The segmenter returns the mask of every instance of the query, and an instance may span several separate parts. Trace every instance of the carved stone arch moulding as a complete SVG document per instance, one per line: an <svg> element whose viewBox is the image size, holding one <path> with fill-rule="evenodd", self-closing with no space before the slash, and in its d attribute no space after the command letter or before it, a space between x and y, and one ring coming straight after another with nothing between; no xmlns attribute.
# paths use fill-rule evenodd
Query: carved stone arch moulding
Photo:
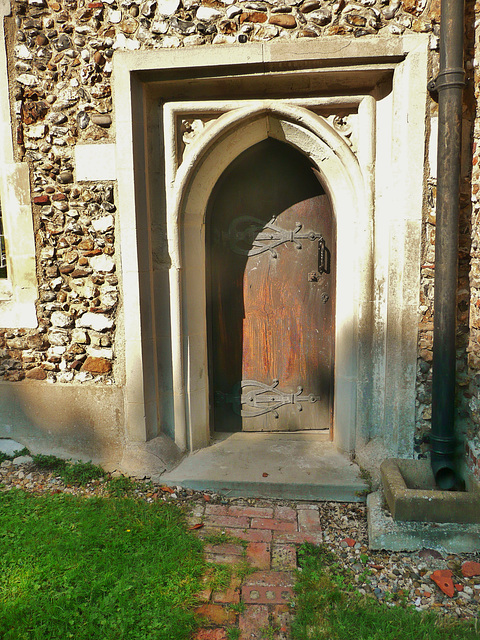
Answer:
<svg viewBox="0 0 480 640"><path fill-rule="evenodd" d="M170 292L172 327L173 382L186 391L184 396L177 396L174 409L176 441L194 450L209 443L208 371L206 310L205 241L205 218L208 200L217 180L232 161L248 148L268 137L290 144L309 158L320 174L324 188L330 198L336 219L338 243L337 256L337 290L343 294L338 296L336 312L335 417L334 437L339 448L350 450L353 435L351 415L345 415L345 395L352 398L357 372L355 335L358 322L358 301L370 297L369 286L363 277L372 259L370 235L373 214L368 205L372 195L367 193L369 185L358 160L348 143L325 118L300 105L277 101L255 101L224 112L199 131L185 151L180 164L171 168L171 187L167 193L168 251L173 264L170 270ZM373 109L363 107L364 126L373 128ZM364 165L367 171L372 160L365 149L361 158L371 160ZM168 105L166 109L181 110L183 105Z"/></svg>
<svg viewBox="0 0 480 640"><path fill-rule="evenodd" d="M307 156L319 172L337 221L337 282L334 440L339 449L357 453L373 438L378 438L392 456L409 457L413 453L422 206L428 166L425 161L429 38L421 35L394 38L325 38L302 42L257 43L247 47L203 47L175 50L117 51L114 59L115 167L118 190L118 218L124 303L118 317L118 348L125 361L125 438L128 443L144 443L161 435L185 452L209 444L205 272L205 211L210 193L222 171L245 149L269 136L290 144Z"/></svg>

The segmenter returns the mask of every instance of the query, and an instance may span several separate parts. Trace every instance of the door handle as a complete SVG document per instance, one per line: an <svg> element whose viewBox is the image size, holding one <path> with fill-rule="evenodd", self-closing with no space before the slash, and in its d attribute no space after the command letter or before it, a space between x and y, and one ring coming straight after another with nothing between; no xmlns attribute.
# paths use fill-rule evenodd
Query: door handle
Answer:
<svg viewBox="0 0 480 640"><path fill-rule="evenodd" d="M318 259L318 270L320 274L329 273L328 256L328 252L324 238L319 238Z"/></svg>

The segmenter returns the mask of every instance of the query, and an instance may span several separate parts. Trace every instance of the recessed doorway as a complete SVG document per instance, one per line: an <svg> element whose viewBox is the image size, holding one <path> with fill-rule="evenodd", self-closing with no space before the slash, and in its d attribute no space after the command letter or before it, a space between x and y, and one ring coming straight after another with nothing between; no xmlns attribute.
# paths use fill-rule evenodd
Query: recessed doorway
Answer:
<svg viewBox="0 0 480 640"><path fill-rule="evenodd" d="M306 156L286 143L268 137L241 153L224 171L212 192L207 210L207 285L210 412L214 431L272 431L331 430L333 409L335 266L335 225L330 202L319 180L318 174Z"/></svg>

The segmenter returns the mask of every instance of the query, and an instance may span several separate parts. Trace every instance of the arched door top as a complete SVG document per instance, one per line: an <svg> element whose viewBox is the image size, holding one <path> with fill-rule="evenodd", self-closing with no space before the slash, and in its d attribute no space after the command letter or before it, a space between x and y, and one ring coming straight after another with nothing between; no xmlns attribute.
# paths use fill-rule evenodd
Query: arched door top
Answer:
<svg viewBox="0 0 480 640"><path fill-rule="evenodd" d="M370 286L366 277L371 261L371 211L367 204L365 183L358 160L347 143L324 118L302 107L274 101L260 101L222 114L207 126L188 148L167 193L167 227L170 268L170 296L172 327L172 362L175 393L174 406L176 441L183 447L194 449L208 445L210 423L206 307L206 258L205 219L208 202L214 186L226 167L246 149L269 137L291 145L307 157L320 174L321 181L331 203L337 226L337 274L336 287L338 291L335 322L335 351L334 432L336 445L345 450L352 450L354 424L351 417L356 396L357 362L357 332L359 308L358 301L370 297L361 289ZM346 412L346 395L350 403ZM340 383L341 393L336 389Z"/></svg>
<svg viewBox="0 0 480 640"><path fill-rule="evenodd" d="M197 208L199 203L196 186L203 191L200 208L204 213L210 192L220 176L229 164L245 150L264 139L270 137L289 144L307 156L316 166L322 177L322 181L329 196L333 202L338 180L338 168L342 168L341 180L348 181L357 198L364 199L364 181L357 158L341 135L321 116L303 107L275 101L260 101L224 113L206 127L186 152L175 176L170 194L173 215L174 219Z"/></svg>

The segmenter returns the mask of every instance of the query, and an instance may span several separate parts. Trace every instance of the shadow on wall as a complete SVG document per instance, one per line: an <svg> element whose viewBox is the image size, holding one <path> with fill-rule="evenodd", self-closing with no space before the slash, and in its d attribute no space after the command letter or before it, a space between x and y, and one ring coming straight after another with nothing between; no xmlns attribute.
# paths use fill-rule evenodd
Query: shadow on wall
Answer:
<svg viewBox="0 0 480 640"><path fill-rule="evenodd" d="M12 438L22 443L33 453L50 453L64 457L73 457L100 463L106 467L117 467L122 458L124 450L124 428L123 389L116 387L107 387L56 385L31 381L16 383L0 383L0 437Z"/></svg>

